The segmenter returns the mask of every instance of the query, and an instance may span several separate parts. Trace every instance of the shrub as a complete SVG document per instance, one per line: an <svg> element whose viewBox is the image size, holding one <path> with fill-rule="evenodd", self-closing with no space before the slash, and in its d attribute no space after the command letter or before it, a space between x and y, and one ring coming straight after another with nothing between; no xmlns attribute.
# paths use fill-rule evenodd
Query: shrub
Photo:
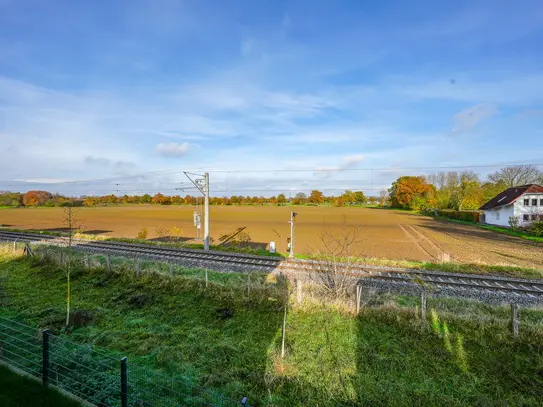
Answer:
<svg viewBox="0 0 543 407"><path fill-rule="evenodd" d="M519 226L519 217L513 216L509 218L508 222L512 230L518 230Z"/></svg>
<svg viewBox="0 0 543 407"><path fill-rule="evenodd" d="M538 237L543 237L543 219L538 221L533 222L531 226L529 228L529 232L534 235Z"/></svg>
<svg viewBox="0 0 543 407"><path fill-rule="evenodd" d="M136 237L138 239L143 240L147 239L148 235L148 231L147 228L143 228L143 229L139 231Z"/></svg>
<svg viewBox="0 0 543 407"><path fill-rule="evenodd" d="M170 229L170 233L172 237L173 238L178 239L180 238L183 230L176 226L174 226Z"/></svg>
<svg viewBox="0 0 543 407"><path fill-rule="evenodd" d="M466 211L446 210L439 210L437 215L444 217L452 219L468 221L479 223L480 219L480 212L476 211Z"/></svg>

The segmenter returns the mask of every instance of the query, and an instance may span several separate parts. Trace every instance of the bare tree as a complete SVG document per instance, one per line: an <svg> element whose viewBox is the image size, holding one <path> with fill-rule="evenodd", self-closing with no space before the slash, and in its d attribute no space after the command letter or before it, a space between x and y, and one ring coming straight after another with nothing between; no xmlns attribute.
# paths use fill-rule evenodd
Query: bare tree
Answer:
<svg viewBox="0 0 543 407"><path fill-rule="evenodd" d="M380 193L379 202L381 206L385 206L388 202L390 198L389 193L386 189L384 189L380 191Z"/></svg>
<svg viewBox="0 0 543 407"><path fill-rule="evenodd" d="M331 296L335 299L344 299L352 288L356 286L356 279L352 279L355 266L360 264L362 257L357 253L356 248L361 241L361 231L359 226L347 223L344 217L339 230L333 230L327 225L324 230L318 237L320 246L309 265L308 273L309 279L323 289Z"/></svg>
<svg viewBox="0 0 543 407"><path fill-rule="evenodd" d="M489 180L495 183L502 181L509 187L511 187L529 184L540 182L543 178L543 174L536 165L520 165L516 166L507 166L492 174L488 175Z"/></svg>
<svg viewBox="0 0 543 407"><path fill-rule="evenodd" d="M67 280L66 308L66 326L68 326L70 321L71 290L72 252L74 230L79 227L79 222L76 216L76 210L73 206L69 206L64 208L64 223L68 231L68 258L65 269Z"/></svg>

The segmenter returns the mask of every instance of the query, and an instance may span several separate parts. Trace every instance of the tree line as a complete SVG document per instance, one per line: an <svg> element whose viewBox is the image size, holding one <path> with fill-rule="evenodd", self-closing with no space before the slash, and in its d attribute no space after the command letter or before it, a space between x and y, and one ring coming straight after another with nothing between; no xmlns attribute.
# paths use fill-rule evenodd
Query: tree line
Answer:
<svg viewBox="0 0 543 407"><path fill-rule="evenodd" d="M179 195L170 196L159 193L152 195L148 194L140 195L127 195L119 196L112 194L101 196L85 196L76 198L63 196L45 191L29 191L25 193L0 192L0 206L20 207L25 206L33 207L38 206L52 207L57 206L103 206L115 204L146 204L169 205L195 205L203 203L203 197L187 195L183 197ZM341 206L357 204L376 203L378 198L373 197L367 198L362 191L353 191L347 190L339 196L325 196L320 190L314 190L308 195L301 191L291 198L283 194L271 197L234 195L229 197L210 197L210 205L262 205L266 204L281 205L291 204L296 205L317 205L326 204L336 206Z"/></svg>
<svg viewBox="0 0 543 407"><path fill-rule="evenodd" d="M534 183L543 185L543 173L534 165L505 167L481 180L478 174L472 171L454 172L440 172L426 176L402 176L393 182L390 189L381 191L378 197L366 197L362 191L347 190L339 196L326 196L322 191L314 190L308 195L301 191L292 197L281 194L272 197L235 195L228 197L210 197L210 205L262 205L266 204L281 205L320 205L325 204L338 207L353 205L374 204L419 210L426 208L464 210L476 210L483 204L507 188ZM172 196L161 194L128 195L118 196L114 194L99 196L86 196L75 198L43 191L29 191L25 193L9 192L0 192L0 206L9 206L13 207L26 206L100 206L116 204L196 205L204 200L201 197L187 195L183 197L179 195Z"/></svg>
<svg viewBox="0 0 543 407"><path fill-rule="evenodd" d="M505 190L512 187L530 184L543 184L543 173L535 165L525 165L521 166L508 166L488 175L486 179L481 180L478 174L472 171L454 172L439 172L425 177L419 176L401 176L392 185L388 192L391 206L416 210L431 209L476 210L486 202Z"/></svg>

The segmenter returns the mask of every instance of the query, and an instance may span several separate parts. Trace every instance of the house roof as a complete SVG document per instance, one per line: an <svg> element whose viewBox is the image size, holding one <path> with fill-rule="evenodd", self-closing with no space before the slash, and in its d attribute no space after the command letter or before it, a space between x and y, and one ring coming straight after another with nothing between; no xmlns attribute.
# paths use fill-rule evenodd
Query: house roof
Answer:
<svg viewBox="0 0 543 407"><path fill-rule="evenodd" d="M535 184L529 184L531 185L526 185L509 188L492 199L479 208L479 210L489 210L498 207L511 204L517 200L521 196L528 193L543 193L543 186Z"/></svg>

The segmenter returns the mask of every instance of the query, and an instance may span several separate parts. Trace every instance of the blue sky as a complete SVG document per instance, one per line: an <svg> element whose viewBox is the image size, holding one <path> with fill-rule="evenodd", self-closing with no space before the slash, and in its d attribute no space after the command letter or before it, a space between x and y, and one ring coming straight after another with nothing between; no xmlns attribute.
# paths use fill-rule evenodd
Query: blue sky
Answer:
<svg viewBox="0 0 543 407"><path fill-rule="evenodd" d="M0 189L25 189L42 186L61 192L152 191L174 189L184 177L172 173L184 170L242 170L238 172L211 173L214 186L225 194L243 191L253 195L276 189L307 190L319 185L330 190L346 187L372 192L387 186L399 175L432 172L428 170L402 170L398 168L486 165L501 163L543 163L543 4L539 1L380 1L207 1L139 0L108 2L0 0L0 180ZM265 169L308 169L304 172L254 171ZM59 183L104 178L109 180L90 183ZM125 178L158 171L161 175ZM387 169L372 171L351 171L369 168ZM482 175L494 168L480 168Z"/></svg>

